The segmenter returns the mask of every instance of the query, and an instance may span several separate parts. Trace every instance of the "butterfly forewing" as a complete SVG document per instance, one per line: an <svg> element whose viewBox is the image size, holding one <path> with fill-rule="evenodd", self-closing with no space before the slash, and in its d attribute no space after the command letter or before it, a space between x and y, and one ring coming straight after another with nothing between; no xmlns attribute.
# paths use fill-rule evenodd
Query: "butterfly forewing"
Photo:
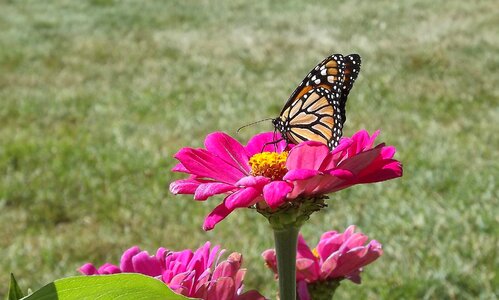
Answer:
<svg viewBox="0 0 499 300"><path fill-rule="evenodd" d="M347 98L352 87L354 83L357 78L360 71L361 61L361 57L357 54L351 54L344 57L345 64L343 81L342 92L341 101L340 99L341 106L340 110L341 110L342 120L343 124L346 120L346 104Z"/></svg>
<svg viewBox="0 0 499 300"><path fill-rule="evenodd" d="M344 69L343 86L343 97L346 99L354 83L357 78L360 71L361 61L361 57L357 54L352 54L345 56L344 61L345 65Z"/></svg>
<svg viewBox="0 0 499 300"><path fill-rule="evenodd" d="M315 87L322 86L328 90L332 90L334 86L341 88L344 77L344 64L345 64L343 55L339 54L335 54L326 58L307 74L307 75L291 95L285 105L281 113L296 100L300 98L306 93Z"/></svg>

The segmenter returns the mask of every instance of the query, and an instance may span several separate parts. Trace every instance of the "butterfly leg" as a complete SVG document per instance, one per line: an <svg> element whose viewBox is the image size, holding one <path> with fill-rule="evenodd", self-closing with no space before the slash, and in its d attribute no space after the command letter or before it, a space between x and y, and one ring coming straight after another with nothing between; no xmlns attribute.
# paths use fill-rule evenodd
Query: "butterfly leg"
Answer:
<svg viewBox="0 0 499 300"><path fill-rule="evenodd" d="M262 152L264 152L264 150L267 145L272 145L273 143L275 150L273 151L277 152L277 144L285 139L281 138L280 139L270 142L265 143L262 148L261 151Z"/></svg>

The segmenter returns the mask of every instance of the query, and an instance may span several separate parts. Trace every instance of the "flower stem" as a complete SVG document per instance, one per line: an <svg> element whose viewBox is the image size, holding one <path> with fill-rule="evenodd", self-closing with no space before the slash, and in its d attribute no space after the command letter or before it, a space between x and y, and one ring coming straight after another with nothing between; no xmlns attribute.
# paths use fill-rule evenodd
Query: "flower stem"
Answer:
<svg viewBox="0 0 499 300"><path fill-rule="evenodd" d="M299 226L289 225L284 228L274 229L274 235L276 251L279 282L279 288L280 300L296 300L296 262L297 240L299 230Z"/></svg>

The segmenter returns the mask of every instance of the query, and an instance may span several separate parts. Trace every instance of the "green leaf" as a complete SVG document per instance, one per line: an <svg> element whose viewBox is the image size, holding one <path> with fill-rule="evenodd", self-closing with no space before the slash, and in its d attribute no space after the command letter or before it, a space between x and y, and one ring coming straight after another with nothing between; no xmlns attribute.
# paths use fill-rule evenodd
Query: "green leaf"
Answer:
<svg viewBox="0 0 499 300"><path fill-rule="evenodd" d="M22 298L24 296L19 286L18 285L16 280L13 274L11 272L11 277L9 289L6 299L7 300L18 300Z"/></svg>
<svg viewBox="0 0 499 300"><path fill-rule="evenodd" d="M97 299L102 300L110 299L129 300L155 299L168 300L181 300L192 299L181 295L176 294L167 287L163 282L151 277L135 273L133 274L122 274L91 276L84 276L70 277L57 280L43 287L21 300L50 300L54 299L63 300L85 300Z"/></svg>

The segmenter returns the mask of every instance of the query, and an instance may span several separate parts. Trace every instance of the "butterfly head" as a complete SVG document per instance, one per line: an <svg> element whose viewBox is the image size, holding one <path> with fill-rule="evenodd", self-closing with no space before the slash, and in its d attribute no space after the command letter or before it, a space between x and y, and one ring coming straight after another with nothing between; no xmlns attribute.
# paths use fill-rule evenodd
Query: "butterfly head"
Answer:
<svg viewBox="0 0 499 300"><path fill-rule="evenodd" d="M279 118L272 119L272 124L273 124L275 129L281 133L287 132L286 131L286 125L287 125L283 119L281 118L283 117L277 117Z"/></svg>
<svg viewBox="0 0 499 300"><path fill-rule="evenodd" d="M272 123L276 129L277 127L278 129L279 124L283 123L282 122L281 120L280 122L280 118L274 118L276 119L272 119Z"/></svg>

